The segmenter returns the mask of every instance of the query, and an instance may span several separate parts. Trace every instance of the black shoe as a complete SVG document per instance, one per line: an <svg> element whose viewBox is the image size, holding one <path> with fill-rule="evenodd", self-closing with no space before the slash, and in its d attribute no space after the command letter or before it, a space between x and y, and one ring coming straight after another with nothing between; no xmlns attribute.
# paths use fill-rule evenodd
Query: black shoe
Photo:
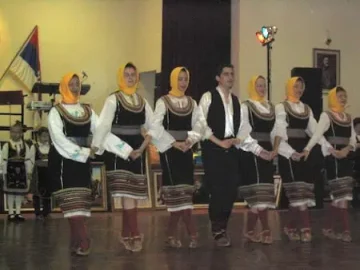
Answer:
<svg viewBox="0 0 360 270"><path fill-rule="evenodd" d="M16 218L15 214L9 214L8 217L8 221L13 222L17 219Z"/></svg>
<svg viewBox="0 0 360 270"><path fill-rule="evenodd" d="M24 222L25 220L25 218L20 214L16 214L15 217L16 221L20 222Z"/></svg>

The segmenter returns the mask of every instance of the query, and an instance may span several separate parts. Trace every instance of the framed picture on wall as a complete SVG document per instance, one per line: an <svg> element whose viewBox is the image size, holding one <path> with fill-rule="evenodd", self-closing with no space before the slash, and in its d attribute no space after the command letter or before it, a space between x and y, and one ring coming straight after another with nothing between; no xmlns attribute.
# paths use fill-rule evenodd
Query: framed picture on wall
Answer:
<svg viewBox="0 0 360 270"><path fill-rule="evenodd" d="M92 211L107 211L108 206L107 201L107 186L106 175L105 164L102 162L95 162L91 163L91 165L92 170L91 186L92 194L91 192L92 200Z"/></svg>
<svg viewBox="0 0 360 270"><path fill-rule="evenodd" d="M322 87L325 92L331 89L340 84L340 50L335 50L315 48L313 50L313 66L322 70Z"/></svg>

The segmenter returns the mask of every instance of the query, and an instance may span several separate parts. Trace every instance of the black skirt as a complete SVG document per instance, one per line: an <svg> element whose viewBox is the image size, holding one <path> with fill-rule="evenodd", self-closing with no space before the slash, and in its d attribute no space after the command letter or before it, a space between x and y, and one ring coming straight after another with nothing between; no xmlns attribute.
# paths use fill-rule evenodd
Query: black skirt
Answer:
<svg viewBox="0 0 360 270"><path fill-rule="evenodd" d="M294 206L306 205L309 207L315 206L314 186L313 182L314 180L314 176L312 173L313 166L309 162L302 159L299 161L294 161L290 158L288 159L280 155L278 161L279 166L279 170L283 185L287 196L291 205Z"/></svg>
<svg viewBox="0 0 360 270"><path fill-rule="evenodd" d="M54 192L54 199L64 213L64 217L81 216L90 216L91 202L92 202L91 193L91 168L89 160L85 163L78 162L64 158L58 153L54 146L51 146L49 153L49 161L48 166L51 173L51 191Z"/></svg>
<svg viewBox="0 0 360 270"><path fill-rule="evenodd" d="M126 197L136 199L147 199L148 195L148 186L146 174L146 152L145 150L141 157L135 160L129 159L125 160L109 152L105 152L104 156L105 164L106 164L107 178L110 192L113 197ZM140 135L119 135L119 138L131 146L135 150L139 148L143 142L144 138Z"/></svg>
<svg viewBox="0 0 360 270"><path fill-rule="evenodd" d="M239 189L239 196L244 199L247 203L249 207L258 207L275 208L276 204L275 203L274 186L273 184L274 180L273 176L275 171L275 167L272 161L268 161L264 160L250 152L246 152L241 150L241 155L240 160L242 168L240 172L242 181L242 185Z"/></svg>
<svg viewBox="0 0 360 270"><path fill-rule="evenodd" d="M332 200L336 201L340 201L344 200L351 201L353 198L353 194L354 180L352 176L353 172L353 163L350 159L346 158L342 159L337 159L331 155L330 155L325 158L326 175L328 182L330 190L330 196Z"/></svg>
<svg viewBox="0 0 360 270"><path fill-rule="evenodd" d="M175 148L171 148L165 152L160 154L160 161L163 173L162 174L162 180L161 197L164 201L169 211L176 211L193 208L194 177L194 171L193 152L190 150L185 153Z"/></svg>

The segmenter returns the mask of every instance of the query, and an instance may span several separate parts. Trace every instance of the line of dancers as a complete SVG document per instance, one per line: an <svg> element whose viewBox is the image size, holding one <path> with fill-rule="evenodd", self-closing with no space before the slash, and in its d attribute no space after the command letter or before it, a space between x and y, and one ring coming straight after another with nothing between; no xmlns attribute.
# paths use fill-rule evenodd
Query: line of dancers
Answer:
<svg viewBox="0 0 360 270"><path fill-rule="evenodd" d="M85 220L91 215L91 178L90 161L97 155L104 155L107 173L107 179L111 196L121 198L123 208L122 229L120 240L127 251L138 252L143 248L144 235L139 231L137 205L139 200L147 199L149 182L145 169L145 151L150 143L154 144L160 153L160 161L163 172L161 198L166 204L169 215L166 244L173 249L183 246L178 236L178 226L180 219L184 222L189 238L188 248L198 247L198 233L192 216L194 184L193 146L200 141L205 175L204 183L210 195L209 216L214 243L221 248L232 245L227 229L234 202L240 194L249 207L245 237L248 241L270 245L273 241L268 222L268 210L275 208L273 158L278 157L279 169L290 204L287 223L283 231L290 240L311 241L312 235L308 207L315 206L313 167L309 161L314 146L320 144L325 160L332 201L323 233L326 237L340 239L347 242L351 241L347 208L352 196L353 181L352 174L352 164L348 156L350 151L356 150L356 138L351 118L345 111L347 100L346 90L339 86L329 92L329 110L322 113L318 124L309 106L300 101L305 88L304 80L299 77L290 78L286 85L286 100L275 106L267 100L266 79L262 76L255 76L250 80L248 88L249 99L242 103L232 92L234 80L234 67L229 64L220 66L215 75L218 86L202 95L199 105L186 93L190 79L190 72L184 67L176 67L170 74L170 92L157 100L154 113L145 98L138 94L139 72L134 64L128 63L119 69L117 76L118 90L107 98L99 117L88 105L80 103L81 80L78 74L67 73L60 82L60 92L62 100L51 109L48 119L48 130L39 133L39 139L47 131L51 139L47 152L39 143L30 150L25 147L20 135L15 137L18 124L11 128L11 141L4 146L2 155L3 161L4 191L8 196L9 216L20 215L17 198L40 186L42 180L30 185L30 170L25 164L44 159L49 171L49 188L43 196L46 201L51 190L70 226L70 250L83 257L90 253L91 243ZM38 161L35 165L39 179L44 162ZM336 232L333 226L336 220L343 221L340 230ZM258 219L261 224L261 233L256 233L254 229ZM14 171L20 171L21 181L16 178ZM16 215L12 205L16 202ZM49 212L45 206L43 216ZM24 146L16 147L21 142ZM47 141L44 136L42 144Z"/></svg>

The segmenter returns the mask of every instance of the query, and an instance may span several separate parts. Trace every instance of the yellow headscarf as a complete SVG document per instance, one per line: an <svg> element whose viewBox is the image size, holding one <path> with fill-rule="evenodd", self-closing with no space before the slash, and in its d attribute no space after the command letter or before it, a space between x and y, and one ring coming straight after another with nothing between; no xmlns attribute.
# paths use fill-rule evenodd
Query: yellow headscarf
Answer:
<svg viewBox="0 0 360 270"><path fill-rule="evenodd" d="M295 83L299 80L301 80L303 83L303 88L305 88L305 84L302 78L300 77L292 77L287 81L286 88L286 99L291 102L298 103L300 101L298 97L296 97L294 93L294 88L293 90Z"/></svg>
<svg viewBox="0 0 360 270"><path fill-rule="evenodd" d="M264 79L264 77L259 75L257 76L253 76L249 82L248 86L248 90L249 98L250 99L255 101L264 102L265 98L265 96L260 96L258 92L256 90L256 83L257 79L262 78Z"/></svg>
<svg viewBox="0 0 360 270"><path fill-rule="evenodd" d="M131 95L135 93L137 89L139 81L139 74L137 70L136 68L136 84L135 82L134 86L130 87L127 86L125 80L124 73L126 65L130 64L134 65L131 63L127 63L119 68L117 75L117 79L119 90L128 95Z"/></svg>
<svg viewBox="0 0 360 270"><path fill-rule="evenodd" d="M171 90L169 91L169 95L170 94L177 97L181 97L185 95L185 91L181 91L178 86L178 78L181 71L184 70L188 76L188 82L187 86L188 88L190 78L189 71L184 67L176 67L176 68L172 70L170 77L170 82Z"/></svg>
<svg viewBox="0 0 360 270"><path fill-rule="evenodd" d="M60 82L59 91L61 95L62 99L62 103L69 104L74 104L78 103L80 96L80 92L77 96L73 93L71 91L69 87L69 83L74 76L77 76L79 79L80 81L80 76L77 74L73 72L69 72L64 76L63 77Z"/></svg>
<svg viewBox="0 0 360 270"><path fill-rule="evenodd" d="M340 104L337 97L337 90L339 86L334 87L336 88L331 89L328 93L328 105L329 109L330 109L335 112L343 112L345 111L345 107Z"/></svg>

